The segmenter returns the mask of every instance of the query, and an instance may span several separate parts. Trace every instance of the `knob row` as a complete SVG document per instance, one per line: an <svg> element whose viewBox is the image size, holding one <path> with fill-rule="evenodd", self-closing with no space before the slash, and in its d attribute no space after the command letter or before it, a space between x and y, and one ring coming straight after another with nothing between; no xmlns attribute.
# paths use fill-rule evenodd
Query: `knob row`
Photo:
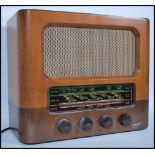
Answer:
<svg viewBox="0 0 155 155"><path fill-rule="evenodd" d="M67 119L63 119L59 121L57 125L57 127L59 131L59 132L64 133L69 133L71 130L71 124ZM80 119L79 126L83 131L88 131L92 129L93 125L93 121L88 117L83 117ZM100 123L101 127L106 128L107 128L107 129L112 127L113 125L113 119L109 116L102 116L99 120L99 125ZM131 118L128 114L122 114L119 118L119 123L123 126L128 126L132 123L132 119Z"/></svg>

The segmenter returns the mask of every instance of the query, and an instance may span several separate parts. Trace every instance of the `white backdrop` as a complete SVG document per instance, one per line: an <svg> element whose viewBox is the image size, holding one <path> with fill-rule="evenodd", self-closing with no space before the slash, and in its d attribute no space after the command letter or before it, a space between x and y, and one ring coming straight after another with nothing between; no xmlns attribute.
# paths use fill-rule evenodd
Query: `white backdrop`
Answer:
<svg viewBox="0 0 155 155"><path fill-rule="evenodd" d="M139 6L111 6L90 6L92 7L84 6L78 6L74 7L64 6L25 6L13 6L11 7L2 7L2 15L1 36L2 40L1 41L2 46L1 67L2 65L1 72L2 79L1 92L2 99L1 102L1 115L2 113L1 122L2 129L3 129L9 126L8 107L8 97L7 64L7 34L6 30L7 24L8 19L15 14L18 10L23 9L41 9L45 10L68 11L73 12L90 13L120 16L140 18L150 18L150 83L149 106L149 126L146 130L132 132L115 134L99 136L87 138L82 138L74 140L68 140L59 142L55 142L43 144L33 145L25 145L20 143L9 130L2 135L2 146L5 147L111 147L153 147L153 129L154 123L153 119L154 93L154 51L153 46L154 42L154 38L153 33L154 35L153 14L153 7L147 6L149 7Z"/></svg>

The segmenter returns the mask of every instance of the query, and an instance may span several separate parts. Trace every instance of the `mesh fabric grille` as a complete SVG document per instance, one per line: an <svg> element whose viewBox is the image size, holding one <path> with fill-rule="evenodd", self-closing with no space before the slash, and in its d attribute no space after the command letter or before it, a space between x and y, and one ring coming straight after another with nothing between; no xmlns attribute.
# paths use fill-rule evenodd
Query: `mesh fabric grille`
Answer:
<svg viewBox="0 0 155 155"><path fill-rule="evenodd" d="M68 77L72 78L77 77L88 77L109 76L124 76L131 75L135 70L135 36L133 32L129 30L118 30L102 29L82 28L60 27L54 27L50 26L45 28L43 36L44 50L44 71L47 76L51 78L55 78Z"/></svg>

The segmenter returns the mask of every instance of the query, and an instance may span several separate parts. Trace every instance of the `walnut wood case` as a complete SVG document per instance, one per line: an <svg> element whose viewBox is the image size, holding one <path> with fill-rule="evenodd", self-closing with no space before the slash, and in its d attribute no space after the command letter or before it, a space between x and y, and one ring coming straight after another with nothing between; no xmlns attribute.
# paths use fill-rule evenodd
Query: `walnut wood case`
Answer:
<svg viewBox="0 0 155 155"><path fill-rule="evenodd" d="M147 128L148 122L148 89L149 79L148 75L149 67L149 19L135 19L111 16L107 16L91 14L87 14L58 12L35 10L19 10L8 22L8 58L9 74L8 78L9 86L9 104L10 126L16 128L15 134L19 137L20 141L24 143L37 143L89 136L136 130ZM72 25L75 27L91 27L100 28L104 27L109 28L119 29L119 27L133 31L136 37L136 44L137 48L136 55L136 71L132 76L122 77L105 77L95 78L95 77L86 79L80 78L71 79L63 78L48 78L43 71L43 29L50 24L61 26L66 25ZM122 83L131 83L135 84L135 102L134 106L123 108L84 112L64 113L57 115L50 114L48 108L48 88L52 86L76 86L85 85L108 84L113 84ZM57 122L62 119L70 120L72 128L70 132L66 134L59 132L57 128ZM113 127L109 129L104 129L99 125L98 120L102 115L107 115L112 117L114 122ZM84 131L79 128L79 122L80 118L85 116L90 118L93 122L93 128L89 131ZM126 113L131 116L133 123L127 127L121 126L118 122L118 118L122 113Z"/></svg>

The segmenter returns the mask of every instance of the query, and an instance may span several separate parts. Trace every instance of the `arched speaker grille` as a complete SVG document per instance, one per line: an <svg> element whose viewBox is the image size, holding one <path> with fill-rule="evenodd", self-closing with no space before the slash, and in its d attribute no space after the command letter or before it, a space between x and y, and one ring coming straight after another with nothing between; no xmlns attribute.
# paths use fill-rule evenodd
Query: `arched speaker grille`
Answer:
<svg viewBox="0 0 155 155"><path fill-rule="evenodd" d="M83 28L61 27L54 27L50 26L45 28L43 35L44 51L44 71L47 76L51 78L62 78L66 77L70 78L79 77L88 77L109 76L124 76L131 75L135 70L135 36L133 32L129 30L121 30L103 29Z"/></svg>

